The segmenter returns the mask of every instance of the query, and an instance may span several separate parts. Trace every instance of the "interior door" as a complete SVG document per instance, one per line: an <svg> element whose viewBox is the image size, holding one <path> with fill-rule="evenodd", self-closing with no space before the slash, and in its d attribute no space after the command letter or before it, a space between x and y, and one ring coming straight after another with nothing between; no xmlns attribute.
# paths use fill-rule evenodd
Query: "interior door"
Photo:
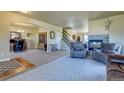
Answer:
<svg viewBox="0 0 124 93"><path fill-rule="evenodd" d="M39 49L41 49L46 50L47 42L47 32L42 32L40 33L39 34Z"/></svg>

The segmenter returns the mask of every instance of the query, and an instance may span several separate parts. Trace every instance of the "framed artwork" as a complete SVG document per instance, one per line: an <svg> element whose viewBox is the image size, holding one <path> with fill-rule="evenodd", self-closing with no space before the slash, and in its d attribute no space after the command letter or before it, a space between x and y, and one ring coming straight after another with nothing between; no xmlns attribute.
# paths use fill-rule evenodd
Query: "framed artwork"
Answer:
<svg viewBox="0 0 124 93"><path fill-rule="evenodd" d="M72 39L75 40L76 40L76 35L74 35L76 34L72 35Z"/></svg>
<svg viewBox="0 0 124 93"><path fill-rule="evenodd" d="M77 41L80 42L81 40L80 41L80 36L77 36Z"/></svg>
<svg viewBox="0 0 124 93"><path fill-rule="evenodd" d="M55 38L55 32L54 31L50 31L50 38L53 39Z"/></svg>

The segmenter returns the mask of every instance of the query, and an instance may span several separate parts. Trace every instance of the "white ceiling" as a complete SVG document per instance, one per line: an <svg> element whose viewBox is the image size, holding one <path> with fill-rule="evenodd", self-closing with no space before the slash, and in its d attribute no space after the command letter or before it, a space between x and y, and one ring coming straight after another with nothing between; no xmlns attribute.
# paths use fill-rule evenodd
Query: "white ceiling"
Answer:
<svg viewBox="0 0 124 93"><path fill-rule="evenodd" d="M28 13L26 14L20 12L16 12L16 13L26 16L42 21L58 26L65 27L71 26L69 27L78 27L84 24L86 24L84 23L88 20L93 20L97 19L104 18L117 15L124 14L124 11L30 11L29 15Z"/></svg>

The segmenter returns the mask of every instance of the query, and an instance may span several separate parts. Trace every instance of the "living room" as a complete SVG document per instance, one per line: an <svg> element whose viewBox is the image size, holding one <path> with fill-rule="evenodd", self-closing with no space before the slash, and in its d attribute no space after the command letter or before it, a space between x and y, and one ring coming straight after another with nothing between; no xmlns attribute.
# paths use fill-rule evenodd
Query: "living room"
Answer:
<svg viewBox="0 0 124 93"><path fill-rule="evenodd" d="M103 43L107 44L110 43L114 44L114 50L110 51L119 54L123 54L124 52L124 44L122 39L124 31L123 33L124 12L114 11L115 12L110 11L106 12L106 11L89 12L91 11L69 12L70 11L54 12L56 11L51 12L47 11L48 12L38 11L27 11L27 13L25 13L20 11L16 11L14 12L0 12L0 19L2 20L0 24L1 33L0 40L2 42L3 42L1 47L0 45L0 49L1 53L0 56L1 64L3 60L4 61L16 58L16 57L20 57L24 58L22 61L27 60L34 65L36 65L37 66L29 69L32 69L28 71L27 69L22 72L18 75L16 74L2 80L8 80L6 79L13 80L84 80L82 81L91 80L89 81L96 80L107 80L106 67L106 65L108 61L108 56L100 56L99 52L96 56L96 50L102 49L101 48ZM13 49L17 51L13 52L10 52L10 44L9 42L10 38L9 36L12 31L21 33L21 39L25 38L27 43L26 46L28 46L22 50L24 51L18 51L18 49ZM39 45L39 33L43 33L41 32L46 32L46 39L43 43L41 41ZM79 48L80 47L84 47L83 51L79 50L79 52L73 50L72 48L73 44L72 42L76 42L75 46ZM38 20L38 18L35 14L42 16L43 19ZM37 71L41 71L42 77L42 79L37 72L36 74ZM33 75L29 78L27 78L27 77L29 74ZM27 40L31 40L35 43L28 43L31 42ZM67 32L64 36L63 31ZM107 48L103 50L108 52ZM83 70L80 66L84 66ZM73 18L72 15L76 15ZM57 67L61 65L61 67L57 68ZM68 64L68 61L72 61L70 62ZM46 49L44 49L45 47L46 45ZM90 70L87 68L91 68ZM91 15L92 12L92 17ZM17 37L19 36L18 34ZM67 39L69 38L70 40ZM115 48L116 45L116 50ZM74 63L79 63L77 64ZM96 70L99 69L98 71Z"/></svg>
<svg viewBox="0 0 124 93"><path fill-rule="evenodd" d="M124 0L60 0L2 0L0 2L0 61L0 85L1 93L24 93L38 93L52 93L67 93L65 92L74 93L105 93L109 92L112 93L123 92L124 78L124 45L123 41L124 39L123 35L124 33L123 29L124 15Z"/></svg>

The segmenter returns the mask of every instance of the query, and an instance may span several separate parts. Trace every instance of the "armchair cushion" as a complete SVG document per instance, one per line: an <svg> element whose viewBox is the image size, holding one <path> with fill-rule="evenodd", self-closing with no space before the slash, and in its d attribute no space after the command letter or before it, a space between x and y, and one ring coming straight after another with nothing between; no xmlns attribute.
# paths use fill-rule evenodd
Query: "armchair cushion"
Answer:
<svg viewBox="0 0 124 93"><path fill-rule="evenodd" d="M77 58L85 58L86 56L86 51L85 50L83 51L73 51L74 57Z"/></svg>
<svg viewBox="0 0 124 93"><path fill-rule="evenodd" d="M84 49L84 47L83 43L78 42L74 42L72 45L72 46L74 49L75 50L79 51Z"/></svg>
<svg viewBox="0 0 124 93"><path fill-rule="evenodd" d="M84 46L83 42L73 42L71 43L70 52L70 56L74 58L85 58L86 57L86 53L87 51L84 47Z"/></svg>

